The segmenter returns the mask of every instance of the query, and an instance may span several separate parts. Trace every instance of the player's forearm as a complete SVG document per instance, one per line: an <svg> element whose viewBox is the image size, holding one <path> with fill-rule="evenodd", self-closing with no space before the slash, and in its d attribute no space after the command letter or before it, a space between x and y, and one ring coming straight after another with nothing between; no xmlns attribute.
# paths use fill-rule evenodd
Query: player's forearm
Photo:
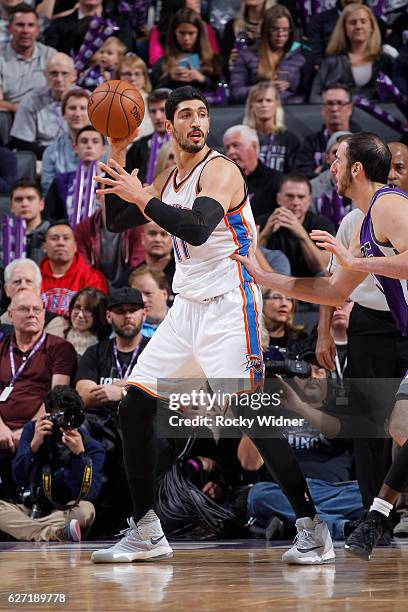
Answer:
<svg viewBox="0 0 408 612"><path fill-rule="evenodd" d="M334 311L336 309L332 306L322 305L321 304L319 314L319 319L317 327L318 335L320 336L329 335Z"/></svg>
<svg viewBox="0 0 408 612"><path fill-rule="evenodd" d="M405 252L394 256L386 257L364 257L354 258L350 267L354 270L373 274L382 275L390 278L408 280L408 251Z"/></svg>
<svg viewBox="0 0 408 612"><path fill-rule="evenodd" d="M330 277L296 278L263 271L257 275L257 279L258 284L266 286L290 296L296 299L312 303L317 303L330 306L337 306L343 302L348 296L342 294L340 290L332 285Z"/></svg>
<svg viewBox="0 0 408 612"><path fill-rule="evenodd" d="M300 240L300 244L302 251L303 255L310 270L315 274L325 271L329 262L330 256L327 252L319 248L312 242L308 236L304 237L306 238Z"/></svg>
<svg viewBox="0 0 408 612"><path fill-rule="evenodd" d="M106 222L107 227L110 231L118 233L149 222L149 220L135 204L128 203L115 194L110 194L105 196Z"/></svg>

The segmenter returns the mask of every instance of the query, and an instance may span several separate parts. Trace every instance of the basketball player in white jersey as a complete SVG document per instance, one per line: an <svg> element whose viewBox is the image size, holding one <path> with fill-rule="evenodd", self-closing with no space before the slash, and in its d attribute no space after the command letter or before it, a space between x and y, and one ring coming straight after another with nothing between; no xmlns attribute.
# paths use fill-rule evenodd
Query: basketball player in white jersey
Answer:
<svg viewBox="0 0 408 612"><path fill-rule="evenodd" d="M338 193L353 200L365 215L348 249L328 233L314 230L310 236L318 245L335 254L340 266L331 277L302 279L263 272L254 255L251 251L248 257L232 255L247 267L248 271L259 283L301 300L336 306L349 296L368 274L372 274L378 287L383 293L397 325L403 335L408 336L408 194L400 189L386 186L391 163L391 154L385 142L374 133L356 133L341 142L331 169L336 181ZM396 403L390 418L390 432L401 449L386 476L378 494L374 499L366 518L347 539L345 546L348 552L367 560L384 532L390 512L399 495L408 485L408 431L406 415L408 394L408 371L396 395Z"/></svg>
<svg viewBox="0 0 408 612"><path fill-rule="evenodd" d="M93 562L126 562L170 557L172 552L155 511L155 486L156 444L154 424L157 398L168 395L167 387L163 388L157 379L240 379L248 390L256 389L263 381L263 364L259 329L262 306L259 289L243 266L229 257L234 253L247 254L251 241L256 241L256 230L243 176L234 162L209 148L206 143L209 127L209 112L207 100L199 91L188 86L176 89L166 102L166 129L172 138L177 165L159 175L151 186L143 188L134 170L130 175L124 168L127 140L112 141L110 165L102 167L111 178L96 177L106 188L98 190L105 197L108 228L117 232L152 219L172 235L176 262L173 290L177 294L173 306L141 355L128 381L128 392L119 409L126 469L135 511L123 538L112 548L93 552ZM304 478L285 438L253 437L248 431L275 480L279 483L295 510L300 535L291 549L284 554L283 561L290 563L314 564L334 561L334 552L327 526L317 515Z"/></svg>

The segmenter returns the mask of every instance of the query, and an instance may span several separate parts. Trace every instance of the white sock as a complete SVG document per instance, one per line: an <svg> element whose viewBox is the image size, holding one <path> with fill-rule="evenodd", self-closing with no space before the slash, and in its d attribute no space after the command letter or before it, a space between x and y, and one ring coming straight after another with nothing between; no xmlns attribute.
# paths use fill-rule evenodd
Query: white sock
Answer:
<svg viewBox="0 0 408 612"><path fill-rule="evenodd" d="M390 513L393 508L393 504L390 503L385 500L375 497L372 504L370 508L370 512L374 510L382 514L387 517L388 517Z"/></svg>

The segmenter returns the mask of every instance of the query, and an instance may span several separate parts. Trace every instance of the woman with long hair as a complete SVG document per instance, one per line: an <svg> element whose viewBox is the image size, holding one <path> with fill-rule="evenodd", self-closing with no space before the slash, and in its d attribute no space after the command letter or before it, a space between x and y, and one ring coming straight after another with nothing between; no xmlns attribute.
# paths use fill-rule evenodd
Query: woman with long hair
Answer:
<svg viewBox="0 0 408 612"><path fill-rule="evenodd" d="M164 55L166 38L168 31L170 21L175 12L182 8L189 8L197 12L204 19L201 13L201 0L166 0L163 5L158 24L152 27L149 37L149 66L154 65L157 60ZM206 30L209 42L214 53L219 54L220 50L214 30L210 24L204 21L204 26Z"/></svg>
<svg viewBox="0 0 408 612"><path fill-rule="evenodd" d="M304 325L297 325L293 323L296 307L296 302L293 298L286 296L281 293L262 286L261 288L263 299L263 316L262 345L264 352L269 346L277 347L286 349L290 352L291 345L298 341L307 337Z"/></svg>
<svg viewBox="0 0 408 612"><path fill-rule="evenodd" d="M377 76L380 71L390 75L392 70L392 59L382 51L381 36L377 22L370 8L361 4L353 3L346 6L340 16L326 49L326 58L323 62L314 80L310 97L310 102L316 103L321 102L322 93L328 85L339 82L348 85L352 95L362 95L369 99L378 98L376 83Z"/></svg>
<svg viewBox="0 0 408 612"><path fill-rule="evenodd" d="M85 287L76 293L73 297L69 305L68 326L64 333L64 338L73 345L78 355L82 356L86 349L109 337L109 328L105 316L107 304L107 297L101 292L91 287Z"/></svg>
<svg viewBox="0 0 408 612"><path fill-rule="evenodd" d="M114 78L127 81L132 85L138 89L142 96L145 104L145 108L147 108L147 98L152 89L146 65L142 58L132 53L127 53L121 61L118 67ZM139 128L138 134L138 138L149 135L153 132L153 127L149 113L145 112L143 120Z"/></svg>
<svg viewBox="0 0 408 612"><path fill-rule="evenodd" d="M288 9L281 5L276 5L265 12L261 30L261 38L256 46L240 50L230 76L230 101L236 103L243 103L249 94L251 87L261 81L272 81L281 98L283 103L302 103L304 99L302 76L304 66L306 61L299 44L294 41L294 21Z"/></svg>
<svg viewBox="0 0 408 612"><path fill-rule="evenodd" d="M241 7L236 17L227 22L224 31L221 44L222 55L230 70L231 70L238 56L239 49L252 46L258 42L261 34L261 27L265 12L267 10L276 4L276 0L241 0Z"/></svg>
<svg viewBox="0 0 408 612"><path fill-rule="evenodd" d="M299 140L294 134L286 129L284 112L279 95L272 81L261 81L252 88L246 102L245 114L243 123L257 131L260 147L258 158L268 167L286 173L290 172L293 168L295 155L299 145Z"/></svg>
<svg viewBox="0 0 408 612"><path fill-rule="evenodd" d="M166 54L155 63L152 70L151 79L154 87L175 89L180 86L190 84L204 91L214 90L217 86L221 75L221 60L213 51L209 43L204 23L199 14L188 8L183 8L176 12L171 21L166 42Z"/></svg>

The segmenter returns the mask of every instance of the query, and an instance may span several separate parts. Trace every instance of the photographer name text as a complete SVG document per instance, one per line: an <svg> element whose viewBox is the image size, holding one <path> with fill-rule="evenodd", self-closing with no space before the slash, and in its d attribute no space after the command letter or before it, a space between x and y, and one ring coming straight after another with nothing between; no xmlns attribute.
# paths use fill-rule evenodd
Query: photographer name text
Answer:
<svg viewBox="0 0 408 612"><path fill-rule="evenodd" d="M191 417L187 417L174 414L169 417L169 425L173 427L235 427L249 429L253 428L254 426L271 428L276 427L302 427L306 420L302 418L286 418L282 416L266 415L258 415L254 417L242 417L244 416L229 417L222 415L216 415L212 416L206 415L199 415Z"/></svg>

